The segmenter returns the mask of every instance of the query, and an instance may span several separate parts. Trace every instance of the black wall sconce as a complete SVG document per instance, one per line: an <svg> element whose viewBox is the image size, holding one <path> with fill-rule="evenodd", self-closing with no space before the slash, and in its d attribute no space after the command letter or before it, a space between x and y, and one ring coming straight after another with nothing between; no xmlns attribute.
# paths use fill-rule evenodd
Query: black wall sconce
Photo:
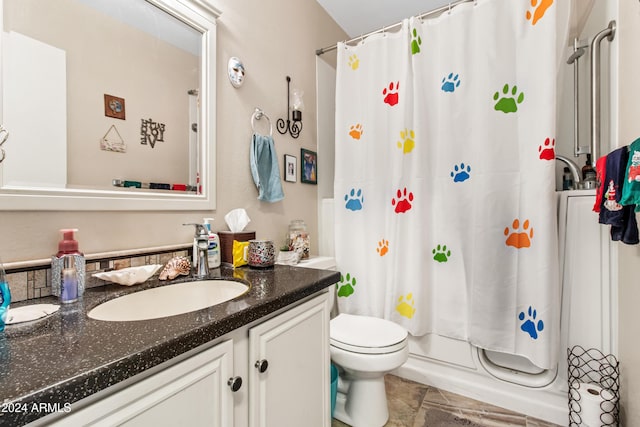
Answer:
<svg viewBox="0 0 640 427"><path fill-rule="evenodd" d="M302 121L301 123L302 111L298 108L302 103L301 94L296 94L299 98L298 102L294 102L294 108L290 109L290 84L291 80L290 76L286 76L287 84L287 117L286 122L281 117L277 121L277 131L282 134L290 133L293 138L298 138L302 128ZM289 117L289 111L291 111L291 120Z"/></svg>

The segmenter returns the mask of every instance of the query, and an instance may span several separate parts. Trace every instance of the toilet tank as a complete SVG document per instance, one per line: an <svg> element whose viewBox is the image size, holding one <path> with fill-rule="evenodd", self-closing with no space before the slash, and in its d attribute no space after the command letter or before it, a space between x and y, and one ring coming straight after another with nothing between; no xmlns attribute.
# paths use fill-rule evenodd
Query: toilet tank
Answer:
<svg viewBox="0 0 640 427"><path fill-rule="evenodd" d="M307 259L300 261L297 266L301 267L318 269L329 270L337 270L336 260L332 257L324 256L312 256ZM332 319L337 314L336 293L336 286L328 286L330 305L331 315Z"/></svg>
<svg viewBox="0 0 640 427"><path fill-rule="evenodd" d="M301 267L320 269L329 270L336 270L336 262L333 257L323 256L315 256L311 255L308 259L304 259L299 262L298 266Z"/></svg>

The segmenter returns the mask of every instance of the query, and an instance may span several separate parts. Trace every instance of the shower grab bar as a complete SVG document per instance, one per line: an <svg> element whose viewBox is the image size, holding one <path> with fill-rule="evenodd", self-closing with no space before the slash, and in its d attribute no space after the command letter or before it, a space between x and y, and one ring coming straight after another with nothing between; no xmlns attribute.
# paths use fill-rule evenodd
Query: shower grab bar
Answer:
<svg viewBox="0 0 640 427"><path fill-rule="evenodd" d="M609 24L608 27L597 34L592 41L590 46L591 64L591 156L591 163L594 168L599 157L600 141L600 50L600 44L605 37L610 41L614 39L616 28L616 23L613 19Z"/></svg>
<svg viewBox="0 0 640 427"><path fill-rule="evenodd" d="M570 65L573 64L574 70L574 119L573 123L574 127L574 157L577 157L582 154L586 154L590 152L589 146L583 147L579 145L579 68L578 59L583 56L588 46L588 42L581 42L576 38L574 38L573 48L573 52L567 60L566 63Z"/></svg>

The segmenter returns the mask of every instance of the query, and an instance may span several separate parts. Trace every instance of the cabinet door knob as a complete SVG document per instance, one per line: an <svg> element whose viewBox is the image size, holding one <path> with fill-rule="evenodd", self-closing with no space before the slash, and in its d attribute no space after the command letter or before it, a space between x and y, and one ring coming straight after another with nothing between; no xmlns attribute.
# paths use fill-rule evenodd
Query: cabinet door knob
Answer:
<svg viewBox="0 0 640 427"><path fill-rule="evenodd" d="M229 378L228 383L227 383L230 388L232 392L236 392L241 388L242 384L242 378L238 376L234 377Z"/></svg>
<svg viewBox="0 0 640 427"><path fill-rule="evenodd" d="M260 373L263 373L267 371L268 367L268 361L266 360L267 359L257 360L254 366L257 368Z"/></svg>

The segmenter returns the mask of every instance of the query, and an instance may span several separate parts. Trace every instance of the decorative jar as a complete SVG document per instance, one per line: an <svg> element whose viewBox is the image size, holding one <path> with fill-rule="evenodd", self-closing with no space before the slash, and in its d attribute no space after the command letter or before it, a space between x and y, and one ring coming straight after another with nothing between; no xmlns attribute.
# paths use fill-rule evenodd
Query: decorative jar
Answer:
<svg viewBox="0 0 640 427"><path fill-rule="evenodd" d="M310 248L310 240L306 225L304 220L292 220L289 226L289 250L295 251L301 253L301 258L305 259L309 258Z"/></svg>

